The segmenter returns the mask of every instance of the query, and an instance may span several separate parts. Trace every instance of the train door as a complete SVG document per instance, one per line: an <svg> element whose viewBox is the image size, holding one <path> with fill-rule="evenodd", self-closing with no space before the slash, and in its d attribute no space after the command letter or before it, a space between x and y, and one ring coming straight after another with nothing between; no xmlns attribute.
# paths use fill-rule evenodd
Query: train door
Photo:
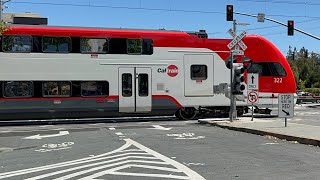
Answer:
<svg viewBox="0 0 320 180"><path fill-rule="evenodd" d="M152 107L151 80L151 68L141 68L136 67L132 68L119 68L119 112L150 112Z"/></svg>
<svg viewBox="0 0 320 180"><path fill-rule="evenodd" d="M184 90L185 96L189 97L204 96L213 96L213 65L213 55L206 55L190 54L184 56Z"/></svg>

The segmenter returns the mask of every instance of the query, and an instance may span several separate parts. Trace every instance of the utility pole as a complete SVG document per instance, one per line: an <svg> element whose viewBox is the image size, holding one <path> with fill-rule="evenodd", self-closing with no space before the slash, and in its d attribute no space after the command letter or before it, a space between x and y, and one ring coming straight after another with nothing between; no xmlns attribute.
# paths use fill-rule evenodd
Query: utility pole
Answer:
<svg viewBox="0 0 320 180"><path fill-rule="evenodd" d="M2 22L3 16L3 2L4 1L0 0L0 22Z"/></svg>
<svg viewBox="0 0 320 180"><path fill-rule="evenodd" d="M3 18L3 11L5 8L5 6L4 5L12 0L5 0L7 1L0 0L0 22L2 22Z"/></svg>

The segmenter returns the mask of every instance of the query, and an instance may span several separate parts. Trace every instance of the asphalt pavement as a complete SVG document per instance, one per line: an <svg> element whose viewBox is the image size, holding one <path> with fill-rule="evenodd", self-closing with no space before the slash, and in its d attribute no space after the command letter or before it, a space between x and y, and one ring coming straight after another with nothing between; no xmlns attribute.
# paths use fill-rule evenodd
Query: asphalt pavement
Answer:
<svg viewBox="0 0 320 180"><path fill-rule="evenodd" d="M214 179L317 179L319 175L320 149L317 147L298 144L269 137L265 137L198 124L197 121L147 121L143 122L109 123L87 124L50 125L40 126L20 126L0 127L0 179L116 179L141 180L158 179L205 179L209 180Z"/></svg>

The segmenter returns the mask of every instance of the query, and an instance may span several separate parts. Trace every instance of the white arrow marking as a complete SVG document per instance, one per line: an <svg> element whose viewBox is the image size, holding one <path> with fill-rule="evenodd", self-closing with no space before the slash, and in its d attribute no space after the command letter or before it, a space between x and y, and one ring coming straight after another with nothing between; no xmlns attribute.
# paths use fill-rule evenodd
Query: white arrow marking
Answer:
<svg viewBox="0 0 320 180"><path fill-rule="evenodd" d="M151 125L155 128L148 128L150 129L163 130L170 130L173 128L166 128L162 126L158 125Z"/></svg>
<svg viewBox="0 0 320 180"><path fill-rule="evenodd" d="M44 135L42 136L39 134L23 138L24 139L39 139L53 137L55 137L67 135L70 133L67 131L59 131L59 134Z"/></svg>

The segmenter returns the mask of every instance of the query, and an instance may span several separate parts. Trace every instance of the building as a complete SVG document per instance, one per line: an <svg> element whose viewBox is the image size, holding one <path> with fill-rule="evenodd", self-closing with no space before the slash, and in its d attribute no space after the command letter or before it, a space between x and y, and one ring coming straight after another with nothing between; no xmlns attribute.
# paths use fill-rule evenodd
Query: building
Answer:
<svg viewBox="0 0 320 180"><path fill-rule="evenodd" d="M20 24L37 25L48 25L48 18L42 17L41 15L29 12L25 12L27 13L3 13L3 21L8 23L9 24Z"/></svg>

